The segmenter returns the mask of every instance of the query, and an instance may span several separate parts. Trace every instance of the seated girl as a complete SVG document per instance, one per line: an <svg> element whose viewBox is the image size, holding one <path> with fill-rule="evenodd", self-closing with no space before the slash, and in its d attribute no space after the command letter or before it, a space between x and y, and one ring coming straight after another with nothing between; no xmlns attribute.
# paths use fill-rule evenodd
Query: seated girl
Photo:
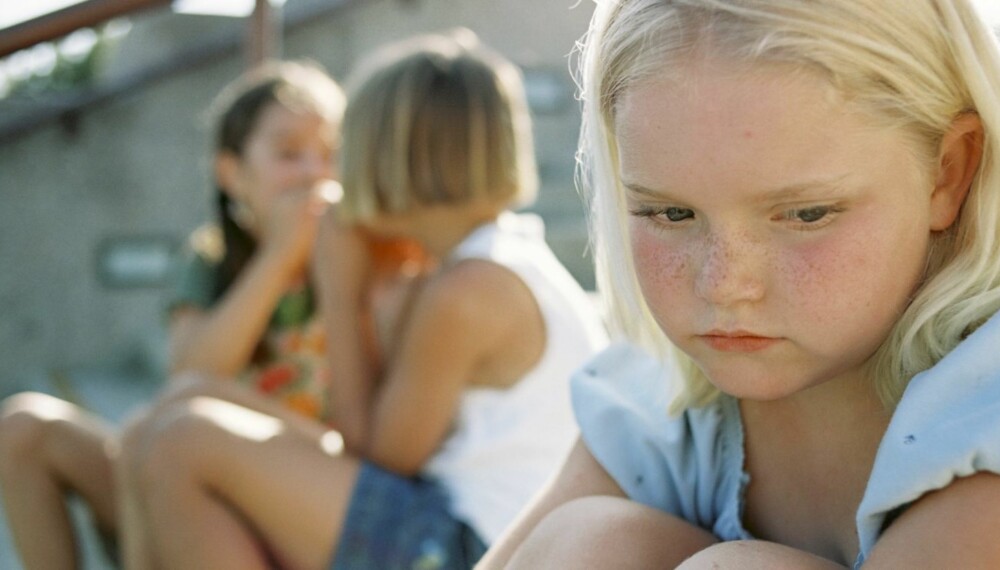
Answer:
<svg viewBox="0 0 1000 570"><path fill-rule="evenodd" d="M1000 289L1000 171L1000 52L996 38L969 0L605 0L599 1L583 55L584 155L594 207L599 280L617 331L629 341L603 354L573 378L573 399L582 437L557 480L483 562L482 568L682 568L687 569L1000 568Z"/></svg>
<svg viewBox="0 0 1000 570"><path fill-rule="evenodd" d="M274 62L248 71L228 84L212 103L211 121L215 222L193 233L169 308L170 368L176 374L195 371L213 379L195 385L177 381L158 397L159 402L182 399L196 393L223 393L298 421L327 419L328 382L323 349L324 333L314 310L307 270L324 201L321 190L333 181L345 99L342 89L321 68L307 61ZM19 393L4 401L0 415L0 473L6 517L23 564L28 570L79 567L79 549L67 507L66 496L79 496L90 511L101 535L113 542L120 504L115 488L114 464L117 454L119 430L100 417L69 402L41 393ZM393 262L382 266L402 266L400 256L387 256Z"/></svg>
<svg viewBox="0 0 1000 570"><path fill-rule="evenodd" d="M134 429L123 452L124 483L137 498L135 523L127 526L126 540L142 546L143 564L173 568L408 568L469 568L557 467L575 437L568 392L568 374L606 343L602 325L588 297L546 247L538 218L509 211L532 197L535 184L529 122L519 70L464 31L450 35L422 37L387 47L363 63L351 84L343 129L343 199L323 222L315 263L320 306L326 324L331 378L331 419L338 431L315 430L218 398L198 398L164 409ZM375 276L368 242L386 238L415 240L429 256L428 268L381 351L371 350L361 332L372 325L361 303Z"/></svg>

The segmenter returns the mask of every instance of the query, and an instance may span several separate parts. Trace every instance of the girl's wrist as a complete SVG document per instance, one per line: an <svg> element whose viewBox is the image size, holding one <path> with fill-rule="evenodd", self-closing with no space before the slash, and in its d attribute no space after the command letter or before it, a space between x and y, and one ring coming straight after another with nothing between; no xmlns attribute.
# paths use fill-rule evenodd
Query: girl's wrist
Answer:
<svg viewBox="0 0 1000 570"><path fill-rule="evenodd" d="M260 249L258 254L260 263L270 271L280 274L286 275L290 278L299 277L303 274L305 267L305 260L298 260L289 252L275 245L266 245Z"/></svg>

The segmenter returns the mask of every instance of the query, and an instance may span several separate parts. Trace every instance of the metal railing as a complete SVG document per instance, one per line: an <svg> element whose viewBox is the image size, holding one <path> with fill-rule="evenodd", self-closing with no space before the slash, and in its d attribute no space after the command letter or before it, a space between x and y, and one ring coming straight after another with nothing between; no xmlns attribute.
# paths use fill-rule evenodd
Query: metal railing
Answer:
<svg viewBox="0 0 1000 570"><path fill-rule="evenodd" d="M250 20L248 33L223 33L205 37L203 41L186 46L156 62L147 65L138 70L47 101L33 101L17 113L0 120L0 145L8 144L40 126L59 121L70 131L74 129L80 115L89 108L107 103L174 75L203 66L244 50L249 64L271 56L280 44L280 40L259 38L253 39L258 33L265 34L270 27L279 39L283 33L321 18L331 17L335 13L364 0L331 0L327 4L307 6L297 10L286 8L284 14L257 15ZM32 30L30 37L46 41L60 37L55 30L64 35L82 27L98 25L111 18L118 17L160 4L167 5L170 0L90 0L72 7L22 24L27 26L86 5L92 10L84 13L77 12L44 31L40 28ZM132 5L131 12L113 11L104 5L104 11L98 11L98 6L109 4ZM19 25L0 31L0 37L4 36ZM10 45L23 45L8 39ZM69 22L78 27L70 29ZM258 5L268 0L257 0Z"/></svg>

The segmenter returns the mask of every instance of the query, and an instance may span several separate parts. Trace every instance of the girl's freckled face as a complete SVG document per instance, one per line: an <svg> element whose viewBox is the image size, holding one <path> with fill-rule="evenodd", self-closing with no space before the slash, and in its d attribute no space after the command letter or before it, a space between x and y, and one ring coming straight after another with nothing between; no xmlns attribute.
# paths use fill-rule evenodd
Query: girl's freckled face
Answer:
<svg viewBox="0 0 1000 570"><path fill-rule="evenodd" d="M685 69L683 82L652 81L631 86L619 100L615 120L623 183L630 212L630 236L639 283L657 322L674 343L692 357L720 389L740 397L770 399L785 396L822 382L857 373L883 341L920 280L929 241L930 176L918 164L905 139L895 131L871 128L872 121L838 102L822 79L769 66L741 72L725 66L707 63Z"/></svg>

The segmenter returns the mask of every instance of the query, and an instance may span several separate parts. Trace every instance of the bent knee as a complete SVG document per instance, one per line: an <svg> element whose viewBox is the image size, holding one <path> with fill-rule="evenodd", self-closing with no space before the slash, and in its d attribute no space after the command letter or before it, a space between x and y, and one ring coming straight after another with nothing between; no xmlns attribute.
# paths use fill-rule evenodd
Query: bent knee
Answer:
<svg viewBox="0 0 1000 570"><path fill-rule="evenodd" d="M844 567L834 562L812 553L778 543L764 540L732 540L711 545L694 554L678 566L678 570L691 570L705 568L793 568L830 569Z"/></svg>
<svg viewBox="0 0 1000 570"><path fill-rule="evenodd" d="M0 405L0 453L4 459L0 463L5 465L15 461L22 461L35 457L40 457L52 432L72 414L73 405L46 394L30 392L16 394L6 399Z"/></svg>
<svg viewBox="0 0 1000 570"><path fill-rule="evenodd" d="M750 540L734 540L716 543L705 548L690 557L686 562L692 562L697 563L709 560L716 560L720 558L729 558L735 555L745 555L754 550L758 542Z"/></svg>
<svg viewBox="0 0 1000 570"><path fill-rule="evenodd" d="M614 541L621 528L620 523L631 517L630 508L634 503L616 497L592 496L577 499L564 503L546 515L532 531L518 550L512 562L515 568L550 567L587 567L591 564L600 565L593 555L595 548L599 550L601 543Z"/></svg>
<svg viewBox="0 0 1000 570"><path fill-rule="evenodd" d="M131 479L146 488L162 485L170 478L187 478L207 463L212 457L210 441L217 428L215 423L192 408L192 402L198 402L197 398L191 401L176 402L171 405L157 408L154 413L138 418L127 427L123 443L121 465L130 471Z"/></svg>
<svg viewBox="0 0 1000 570"><path fill-rule="evenodd" d="M694 553L715 542L715 538L708 532L671 515L624 498L605 496L590 496L567 502L547 515L532 532L516 555L517 567L544 567L555 566L601 568L618 568L624 557L633 561L636 568L657 568L675 565Z"/></svg>
<svg viewBox="0 0 1000 570"><path fill-rule="evenodd" d="M648 508L627 499L609 496L589 496L570 501L557 508L544 518L540 528L545 532L551 533L553 538L566 539L564 529L573 527L574 535L590 540L596 537L606 537L611 533L628 532L631 527L641 526Z"/></svg>

